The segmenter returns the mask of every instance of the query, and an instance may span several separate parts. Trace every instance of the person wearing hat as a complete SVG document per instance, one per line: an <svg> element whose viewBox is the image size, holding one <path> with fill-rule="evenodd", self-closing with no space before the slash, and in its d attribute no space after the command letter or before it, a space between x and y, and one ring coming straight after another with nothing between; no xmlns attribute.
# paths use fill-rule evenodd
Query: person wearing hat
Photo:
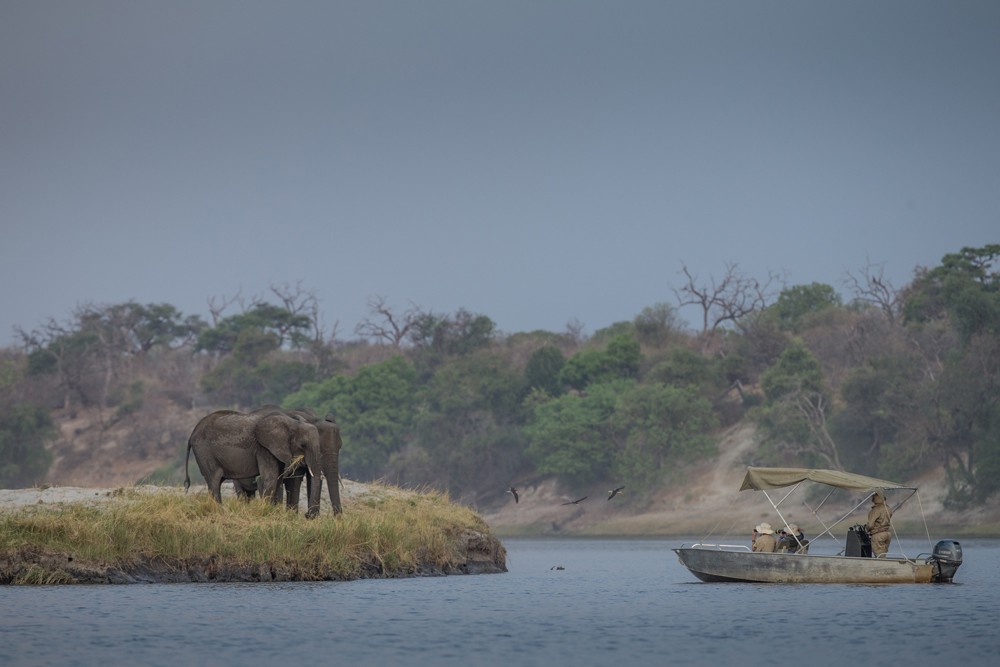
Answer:
<svg viewBox="0 0 1000 667"><path fill-rule="evenodd" d="M757 534L756 540L753 542L752 551L757 552L774 552L776 549L777 542L772 528L769 523L764 522L755 527L755 531Z"/></svg>
<svg viewBox="0 0 1000 667"><path fill-rule="evenodd" d="M796 524L793 523L788 525L785 529L781 531L781 538L778 540L777 549L780 552L796 553L801 552L805 553L807 549L804 534Z"/></svg>
<svg viewBox="0 0 1000 667"><path fill-rule="evenodd" d="M891 517L892 513L885 501L885 492L881 489L876 489L872 496L872 506L868 515L866 527L870 537L873 556L877 558L886 554L891 540Z"/></svg>

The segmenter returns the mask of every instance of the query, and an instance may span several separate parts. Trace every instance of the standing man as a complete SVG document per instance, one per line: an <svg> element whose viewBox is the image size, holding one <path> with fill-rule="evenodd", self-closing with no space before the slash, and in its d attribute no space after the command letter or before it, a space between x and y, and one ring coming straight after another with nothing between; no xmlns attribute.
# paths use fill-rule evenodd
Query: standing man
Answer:
<svg viewBox="0 0 1000 667"><path fill-rule="evenodd" d="M877 558L886 555L891 539L891 533L890 529L892 512L887 505L883 489L876 489L872 496L872 505L867 518L867 530L870 536L873 556Z"/></svg>

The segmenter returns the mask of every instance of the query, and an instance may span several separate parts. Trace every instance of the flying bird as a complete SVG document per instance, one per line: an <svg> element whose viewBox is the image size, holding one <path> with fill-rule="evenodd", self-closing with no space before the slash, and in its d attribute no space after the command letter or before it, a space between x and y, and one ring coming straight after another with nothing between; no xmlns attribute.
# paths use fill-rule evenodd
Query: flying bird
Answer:
<svg viewBox="0 0 1000 667"><path fill-rule="evenodd" d="M519 496L516 488L512 486L508 488L507 492L511 493L515 499L515 503L519 503Z"/></svg>
<svg viewBox="0 0 1000 667"><path fill-rule="evenodd" d="M620 486L610 491L607 500L609 501L617 495L625 488L624 486Z"/></svg>
<svg viewBox="0 0 1000 667"><path fill-rule="evenodd" d="M578 504L587 498L589 496L585 496L575 500L563 503L562 504L563 506L568 505L573 505Z"/></svg>

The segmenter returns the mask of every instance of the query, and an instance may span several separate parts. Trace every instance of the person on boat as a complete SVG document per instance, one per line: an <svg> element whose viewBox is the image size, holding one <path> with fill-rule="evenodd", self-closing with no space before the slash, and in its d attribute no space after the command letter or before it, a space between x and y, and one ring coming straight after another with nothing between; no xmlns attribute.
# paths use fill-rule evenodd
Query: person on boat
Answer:
<svg viewBox="0 0 1000 667"><path fill-rule="evenodd" d="M806 553L808 540L806 540L803 531L799 528L797 524L792 523L781 531L781 537L778 541L777 546L777 551L791 553Z"/></svg>
<svg viewBox="0 0 1000 667"><path fill-rule="evenodd" d="M774 535L774 531L769 523L764 522L755 527L755 531L757 535L756 539L753 543L752 547L752 551L757 552L774 552L776 549L777 541Z"/></svg>
<svg viewBox="0 0 1000 667"><path fill-rule="evenodd" d="M871 542L872 555L877 558L886 554L891 540L891 519L892 513L887 504L883 490L877 488L872 496L872 506L869 512L866 526Z"/></svg>

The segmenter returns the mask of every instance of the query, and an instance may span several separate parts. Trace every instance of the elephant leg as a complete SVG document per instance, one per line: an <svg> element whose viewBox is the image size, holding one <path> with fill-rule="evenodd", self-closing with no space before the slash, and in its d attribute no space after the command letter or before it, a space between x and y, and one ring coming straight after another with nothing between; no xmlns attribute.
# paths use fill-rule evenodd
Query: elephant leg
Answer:
<svg viewBox="0 0 1000 667"><path fill-rule="evenodd" d="M258 486L261 496L273 504L277 504L279 496L279 492L283 492L281 485L280 475L284 467L283 463L277 459L266 450L262 448L256 454L258 469L260 475Z"/></svg>
<svg viewBox="0 0 1000 667"><path fill-rule="evenodd" d="M257 489L256 479L233 479L233 485L236 496L244 501L248 502L255 496Z"/></svg>
<svg viewBox="0 0 1000 667"><path fill-rule="evenodd" d="M296 474L284 480L284 485L286 493L286 508L297 512L299 506L302 478Z"/></svg>
<svg viewBox="0 0 1000 667"><path fill-rule="evenodd" d="M221 491L221 487L224 477L224 472L221 467L211 471L206 481L212 496L218 503L222 504Z"/></svg>

